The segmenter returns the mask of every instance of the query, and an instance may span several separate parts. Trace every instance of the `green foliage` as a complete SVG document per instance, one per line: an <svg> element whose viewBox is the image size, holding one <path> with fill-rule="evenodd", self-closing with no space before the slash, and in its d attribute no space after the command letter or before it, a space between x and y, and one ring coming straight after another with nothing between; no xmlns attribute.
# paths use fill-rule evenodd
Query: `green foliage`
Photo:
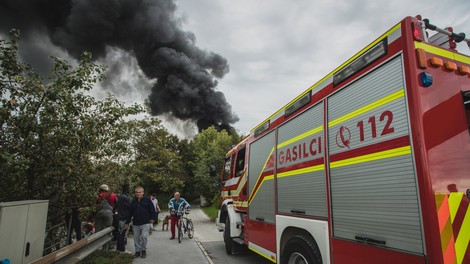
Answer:
<svg viewBox="0 0 470 264"><path fill-rule="evenodd" d="M137 105L126 107L112 96L100 101L87 94L96 82L103 80L105 67L92 63L91 53L84 53L76 68L60 58L51 58L56 62L51 75L47 80L33 71L31 66L23 63L17 58L19 33L12 30L10 41L0 40L0 122L1 126L0 141L0 200L49 199L58 207L90 204L98 185L112 177L99 177L98 167L127 158L129 135L124 117L140 113L143 108Z"/></svg>
<svg viewBox="0 0 470 264"><path fill-rule="evenodd" d="M196 166L196 153L194 149L193 143L194 142L186 139L180 141L178 146L179 152L182 162L182 170L183 170L187 180L183 189L182 194L189 202L199 197L199 193L196 188L194 173Z"/></svg>
<svg viewBox="0 0 470 264"><path fill-rule="evenodd" d="M177 190L181 190L184 185L185 179L185 175L182 169L182 161L178 151L178 144L179 140L176 136L172 135L163 127L158 119L152 117L147 119L134 121L133 140L134 162L135 177L135 182L139 182L143 186L145 186L147 192L153 192L169 194Z"/></svg>
<svg viewBox="0 0 470 264"><path fill-rule="evenodd" d="M223 159L230 146L238 142L239 137L230 136L224 129L220 133L213 127L209 127L208 129L204 130L194 138L194 150L196 159L195 172L195 186L197 191L202 194L210 200L219 192L220 184L220 172L222 171ZM211 173L211 170L216 173Z"/></svg>

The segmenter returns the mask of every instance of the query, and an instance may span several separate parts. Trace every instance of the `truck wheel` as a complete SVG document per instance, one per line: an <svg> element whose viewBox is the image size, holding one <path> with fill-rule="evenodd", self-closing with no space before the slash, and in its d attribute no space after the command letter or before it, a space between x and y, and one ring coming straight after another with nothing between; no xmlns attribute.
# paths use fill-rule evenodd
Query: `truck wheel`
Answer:
<svg viewBox="0 0 470 264"><path fill-rule="evenodd" d="M225 224L224 235L224 239L226 252L228 255L232 255L233 253L233 247L234 247L233 243L234 243L231 237L230 233L230 220L228 216L226 218Z"/></svg>
<svg viewBox="0 0 470 264"><path fill-rule="evenodd" d="M288 241L283 252L282 263L291 264L322 264L322 260L320 252L315 242L311 239L303 235L299 235L292 238Z"/></svg>

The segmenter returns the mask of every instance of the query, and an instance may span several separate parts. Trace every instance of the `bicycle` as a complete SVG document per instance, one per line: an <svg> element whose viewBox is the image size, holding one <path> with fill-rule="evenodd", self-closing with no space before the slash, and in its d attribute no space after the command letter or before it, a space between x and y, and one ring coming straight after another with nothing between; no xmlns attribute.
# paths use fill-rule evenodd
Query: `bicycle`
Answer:
<svg viewBox="0 0 470 264"><path fill-rule="evenodd" d="M183 233L187 233L187 234L190 239L194 237L194 226L192 220L184 216L188 214L189 214L189 209L185 210L182 209L184 208L179 208L177 214L179 216L178 225L178 239L179 243L181 243L183 235Z"/></svg>

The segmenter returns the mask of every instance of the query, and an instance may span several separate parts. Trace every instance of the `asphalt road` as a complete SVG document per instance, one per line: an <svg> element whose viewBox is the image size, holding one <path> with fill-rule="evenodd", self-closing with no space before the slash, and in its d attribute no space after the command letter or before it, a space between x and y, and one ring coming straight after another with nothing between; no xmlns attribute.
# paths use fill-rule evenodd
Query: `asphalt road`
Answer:
<svg viewBox="0 0 470 264"><path fill-rule="evenodd" d="M170 231L161 231L161 222L148 238L147 259L138 258L132 263L143 264L163 263L166 264L264 264L272 263L272 262L248 250L242 250L239 255L226 255L223 239L223 233L219 232L214 223L205 215L201 209L193 207L189 216L193 220L195 229L195 239L189 239L186 235L180 244L177 239L173 240L169 239L171 235ZM131 236L125 249L134 253L134 242ZM168 213L164 212L158 216L161 220Z"/></svg>

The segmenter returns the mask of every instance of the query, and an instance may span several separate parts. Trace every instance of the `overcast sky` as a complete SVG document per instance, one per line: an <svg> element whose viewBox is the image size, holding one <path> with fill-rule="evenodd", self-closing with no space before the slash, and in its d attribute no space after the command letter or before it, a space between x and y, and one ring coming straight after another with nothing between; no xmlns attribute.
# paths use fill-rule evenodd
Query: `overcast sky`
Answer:
<svg viewBox="0 0 470 264"><path fill-rule="evenodd" d="M240 120L235 124L235 128L241 133L245 134L272 114L308 88L405 17L420 14L434 24L440 27L452 26L456 32L464 32L470 37L470 0L452 0L448 1L436 0L395 0L391 1L369 0L336 0L326 1L298 0L236 0L177 0L178 12L183 18L183 30L192 31L196 37L196 44L201 48L213 51L223 56L228 60L230 71L224 78L219 81L218 89L222 91ZM459 50L470 55L468 46L459 45Z"/></svg>

